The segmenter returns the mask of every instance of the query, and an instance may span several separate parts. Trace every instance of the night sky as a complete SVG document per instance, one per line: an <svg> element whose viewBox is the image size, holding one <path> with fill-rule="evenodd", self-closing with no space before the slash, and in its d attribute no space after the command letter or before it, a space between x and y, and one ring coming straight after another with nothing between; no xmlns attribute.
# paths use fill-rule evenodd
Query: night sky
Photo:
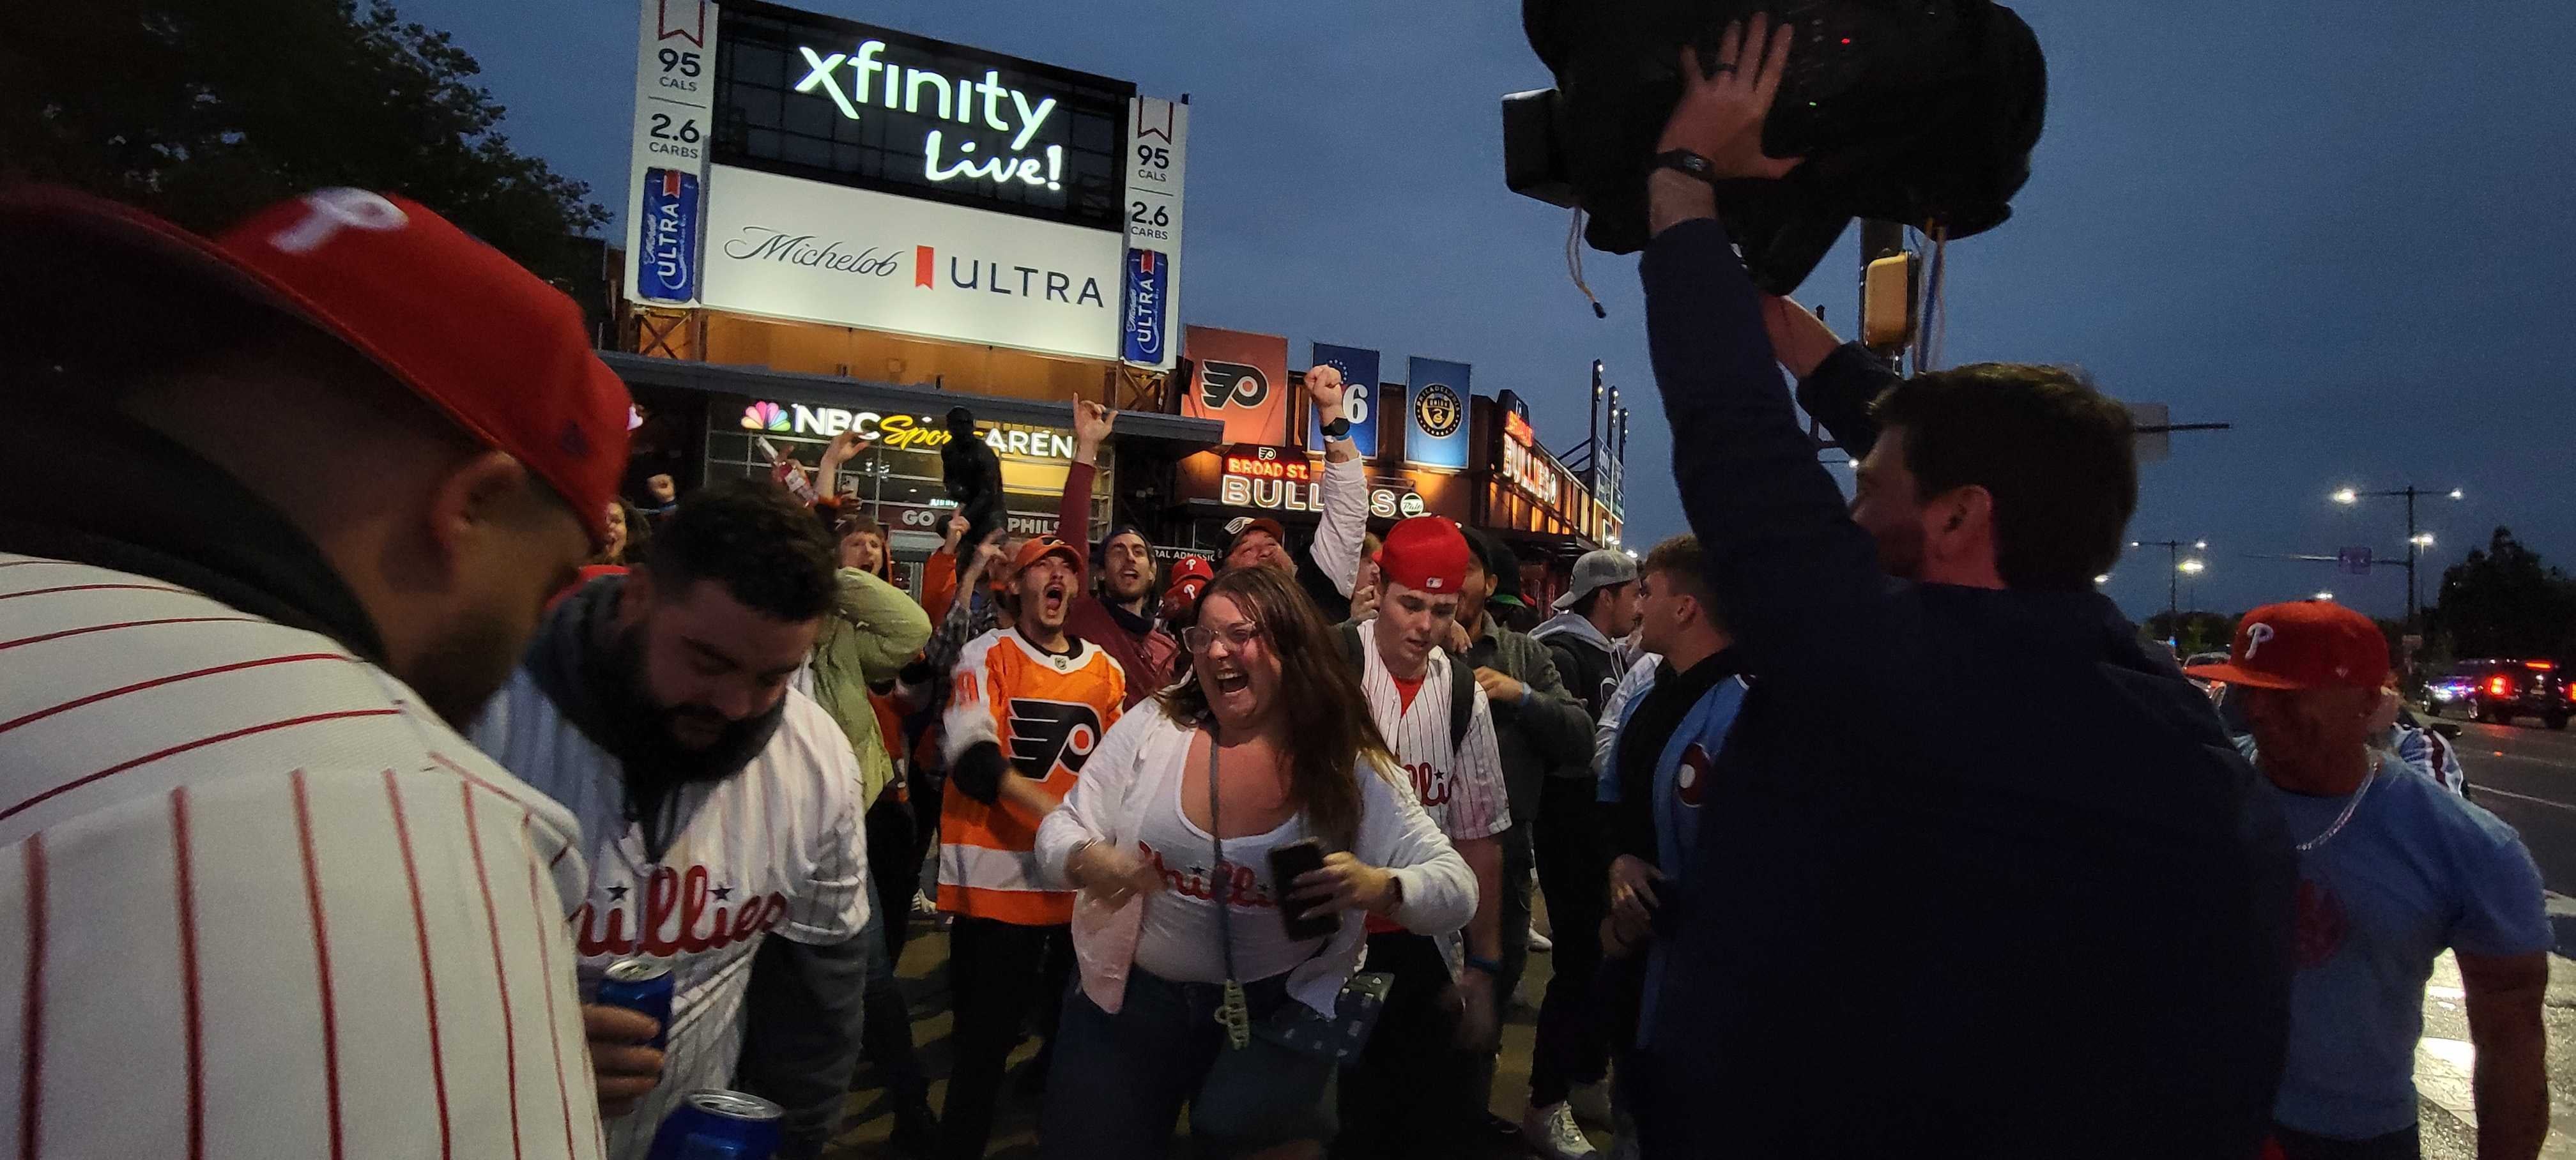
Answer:
<svg viewBox="0 0 2576 1160"><path fill-rule="evenodd" d="M2211 541L2195 603L2221 612L2324 590L2380 616L2403 611L2403 570L2340 576L2332 566L2251 558L2364 545L2402 555L2402 507L2384 499L2347 510L2326 500L2337 486L2465 488L2467 500L2426 506L2428 603L2442 568L2503 523L2554 562L2576 566L2576 451L2565 348L2576 284L2576 4L2438 5L2369 0L2281 5L2034 0L2016 7L2037 32L2052 72L2048 127L2012 223L1952 246L1945 364L1994 359L2079 364L2119 398L2170 403L2176 421L2233 422L2232 432L2176 436L2172 459L2145 468L2133 538ZM1628 499L1631 544L1685 529L1666 471L1671 444L1651 388L1634 260L1586 252L1586 274L1611 314L1597 322L1564 274L1565 214L1502 188L1497 97L1550 82L1521 37L1516 6L1488 0L1266 4L803 0L801 6L1137 82L1147 95L1192 97L1183 306L1186 321L1288 335L1294 360L1312 339L1381 348L1392 379L1413 353L1473 363L1480 394L1511 387L1532 401L1541 442L1564 451L1583 441L1587 363L1602 357L1637 411ZM623 212L637 14L633 3L406 0L403 15L449 32L481 61L511 138ZM1798 294L1846 329L1855 312L1857 261L1850 234ZM2125 560L2107 588L2136 617L2164 608L2167 556L2158 548Z"/></svg>

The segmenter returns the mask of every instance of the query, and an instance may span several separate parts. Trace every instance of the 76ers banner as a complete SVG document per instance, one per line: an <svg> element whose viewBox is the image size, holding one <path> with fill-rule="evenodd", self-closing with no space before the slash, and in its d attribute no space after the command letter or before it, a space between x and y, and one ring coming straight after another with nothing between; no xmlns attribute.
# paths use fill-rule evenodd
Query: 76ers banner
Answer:
<svg viewBox="0 0 2576 1160"><path fill-rule="evenodd" d="M1184 392L1181 411L1184 416L1217 419L1224 424L1223 442L1277 445L1289 443L1290 393L1287 377L1287 340L1283 337L1196 326L1185 327L1186 356L1194 363L1194 373Z"/></svg>

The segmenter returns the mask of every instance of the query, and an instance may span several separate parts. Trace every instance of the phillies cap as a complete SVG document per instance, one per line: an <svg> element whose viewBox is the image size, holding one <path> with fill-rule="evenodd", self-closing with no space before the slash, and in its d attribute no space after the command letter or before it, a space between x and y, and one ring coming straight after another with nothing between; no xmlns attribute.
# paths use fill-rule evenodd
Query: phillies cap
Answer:
<svg viewBox="0 0 2576 1160"><path fill-rule="evenodd" d="M1176 586L1183 581L1193 579L1204 582L1214 578L1213 569L1206 558L1192 554L1179 556L1171 565L1169 571L1171 583Z"/></svg>
<svg viewBox="0 0 2576 1160"><path fill-rule="evenodd" d="M1378 559L1382 573L1388 582L1424 592L1454 594L1461 590L1471 558L1469 545L1457 525L1442 516L1417 516L1397 522L1386 535Z"/></svg>
<svg viewBox="0 0 2576 1160"><path fill-rule="evenodd" d="M2247 613L2238 627L2227 664L2187 667L2186 674L2210 680L2267 689L2381 688L2390 670L2390 657L2386 640L2375 623L2360 613L2330 601L2310 600L2269 605Z"/></svg>
<svg viewBox="0 0 2576 1160"><path fill-rule="evenodd" d="M105 293L150 294L156 308L185 311L208 290L276 309L357 350L488 447L510 453L559 493L599 544L626 459L631 400L622 382L592 351L580 310L571 299L497 251L408 198L345 188L319 190L260 211L211 241L137 209L58 187L23 186L0 192L0 248L25 259L25 284L63 286L104 277L129 280ZM66 309L88 313L89 330L115 315L95 308L95 292ZM131 339L134 327L113 327L97 345Z"/></svg>
<svg viewBox="0 0 2576 1160"><path fill-rule="evenodd" d="M1622 551L1611 549L1598 549L1580 556L1572 570L1569 590L1555 601L1553 607L1559 611L1570 611L1578 602L1595 591L1634 581L1640 576L1637 561Z"/></svg>
<svg viewBox="0 0 2576 1160"><path fill-rule="evenodd" d="M1025 569L1050 555L1059 555L1071 564L1078 575L1084 570L1084 561L1080 552L1066 541L1053 535L1039 535L1027 539L1017 552L1013 565L1014 572Z"/></svg>

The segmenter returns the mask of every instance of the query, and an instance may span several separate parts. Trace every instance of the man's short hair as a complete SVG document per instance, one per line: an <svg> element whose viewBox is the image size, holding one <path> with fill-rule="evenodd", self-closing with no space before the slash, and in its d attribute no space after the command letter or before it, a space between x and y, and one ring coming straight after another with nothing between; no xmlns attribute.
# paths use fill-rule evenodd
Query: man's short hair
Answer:
<svg viewBox="0 0 2576 1160"><path fill-rule="evenodd" d="M780 486L767 480L737 479L709 485L682 499L654 535L645 567L662 590L676 594L701 580L716 580L734 600L764 615L788 622L810 621L827 613L836 596L836 545L813 514Z"/></svg>
<svg viewBox="0 0 2576 1160"><path fill-rule="evenodd" d="M1662 576L1659 585L1677 583L1698 601L1713 624L1724 627L1727 621L1714 596L1713 588L1707 580L1705 556L1696 535L1686 533L1670 537L1654 546L1639 563L1639 576Z"/></svg>
<svg viewBox="0 0 2576 1160"><path fill-rule="evenodd" d="M1992 495L1998 572L2008 588L2083 592L2117 560L2138 496L2133 420L2128 410L2067 368L1986 362L1922 374L1892 387L1874 403L1874 413L1882 426L1904 430L1905 463L1925 500L1968 485L1982 486Z"/></svg>

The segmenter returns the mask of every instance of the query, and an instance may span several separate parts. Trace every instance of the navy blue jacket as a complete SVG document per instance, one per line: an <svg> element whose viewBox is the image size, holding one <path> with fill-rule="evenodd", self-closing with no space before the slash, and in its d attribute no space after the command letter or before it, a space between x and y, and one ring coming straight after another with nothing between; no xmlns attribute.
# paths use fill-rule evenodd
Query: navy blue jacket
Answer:
<svg viewBox="0 0 2576 1160"><path fill-rule="evenodd" d="M1678 487L1745 668L1758 678L1704 792L1692 888L1678 896L1656 1054L1647 1060L1641 1119L1648 1156L2251 1156L2268 1123L2287 1033L2294 859L2280 820L2203 700L2099 593L1985 590L1890 580L1797 421L1757 313L1757 295L1716 220L1679 224L1654 239L1642 261L1653 363L1671 429L1694 434L1674 460ZM1869 423L1847 392L1816 409L1845 427ZM1836 431L1864 448L1873 431ZM1839 373L1867 371L1837 354Z"/></svg>

